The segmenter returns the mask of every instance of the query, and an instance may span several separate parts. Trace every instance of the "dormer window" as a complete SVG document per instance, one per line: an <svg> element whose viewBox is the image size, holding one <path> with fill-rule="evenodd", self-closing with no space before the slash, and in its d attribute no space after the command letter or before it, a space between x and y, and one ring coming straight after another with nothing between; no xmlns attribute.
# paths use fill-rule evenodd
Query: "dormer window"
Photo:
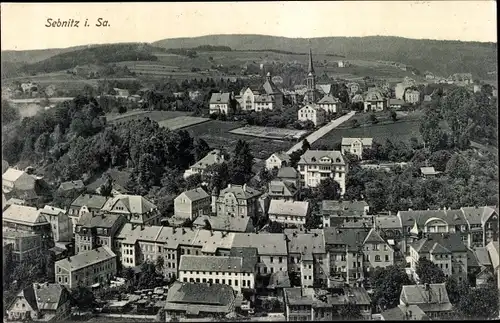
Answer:
<svg viewBox="0 0 500 323"><path fill-rule="evenodd" d="M316 162L316 158L314 157L312 157L311 161L314 162Z"/></svg>
<svg viewBox="0 0 500 323"><path fill-rule="evenodd" d="M340 158L338 158L337 157L336 162L340 163L338 162L341 162Z"/></svg>

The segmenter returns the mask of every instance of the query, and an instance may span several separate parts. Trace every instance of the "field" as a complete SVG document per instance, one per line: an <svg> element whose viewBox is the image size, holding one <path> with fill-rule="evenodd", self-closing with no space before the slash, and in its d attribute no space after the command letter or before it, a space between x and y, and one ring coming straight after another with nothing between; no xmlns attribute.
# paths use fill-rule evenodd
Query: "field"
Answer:
<svg viewBox="0 0 500 323"><path fill-rule="evenodd" d="M176 130L191 126L198 124L204 123L210 120L209 118L205 118L188 116L181 116L161 121L159 122L159 126L168 128L171 130Z"/></svg>
<svg viewBox="0 0 500 323"><path fill-rule="evenodd" d="M248 126L243 127L235 129L230 131L232 133L242 135L272 139L284 140L289 139L299 139L306 135L309 131L288 129L270 127Z"/></svg>
<svg viewBox="0 0 500 323"><path fill-rule="evenodd" d="M205 140L209 144L211 148L216 148L229 150L231 152L239 139L244 140L248 142L255 158L267 159L273 152L286 150L292 146L292 143L288 141L275 140L255 137L251 137L232 133L230 131L242 126L242 124L238 122L227 122L215 120L211 120L205 123L191 126L184 129L189 132L191 136Z"/></svg>
<svg viewBox="0 0 500 323"><path fill-rule="evenodd" d="M422 140L419 130L420 124L419 120L400 120L393 123L381 123L373 125L368 125L355 128L339 127L334 129L323 137L312 144L312 148L322 145L332 146L336 143L340 143L343 137L369 137L380 143L384 143L386 139L390 139L392 141L402 141L409 142L410 138L415 137L421 142Z"/></svg>
<svg viewBox="0 0 500 323"><path fill-rule="evenodd" d="M126 122L130 120L136 120L148 117L150 119L160 123L165 120L171 119L184 116L187 116L191 113L180 111L153 111L136 110L132 111L129 111L123 114L114 113L110 113L106 115L107 121L111 123L118 122Z"/></svg>

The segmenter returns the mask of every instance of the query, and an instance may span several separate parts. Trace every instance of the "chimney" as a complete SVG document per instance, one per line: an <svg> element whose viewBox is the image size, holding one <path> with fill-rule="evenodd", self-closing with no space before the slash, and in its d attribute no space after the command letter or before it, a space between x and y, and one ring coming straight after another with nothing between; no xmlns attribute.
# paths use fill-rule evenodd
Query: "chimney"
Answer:
<svg viewBox="0 0 500 323"><path fill-rule="evenodd" d="M243 184L243 190L246 191L247 185L245 184L247 183Z"/></svg>
<svg viewBox="0 0 500 323"><path fill-rule="evenodd" d="M231 188L232 186L233 185L229 183L227 187L227 188Z"/></svg>
<svg viewBox="0 0 500 323"><path fill-rule="evenodd" d="M140 226L141 231L145 230L144 229L144 225L142 223Z"/></svg>

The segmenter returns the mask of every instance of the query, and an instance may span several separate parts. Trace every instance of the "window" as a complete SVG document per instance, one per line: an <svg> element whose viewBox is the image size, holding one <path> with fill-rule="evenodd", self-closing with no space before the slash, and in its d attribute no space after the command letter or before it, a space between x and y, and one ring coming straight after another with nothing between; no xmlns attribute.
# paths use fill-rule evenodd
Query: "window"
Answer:
<svg viewBox="0 0 500 323"><path fill-rule="evenodd" d="M246 281L244 280L242 280L242 286L245 287L246 287ZM236 282L236 287L237 285L237 280Z"/></svg>
<svg viewBox="0 0 500 323"><path fill-rule="evenodd" d="M278 261L279 259L279 263L282 263L282 257L279 257Z"/></svg>
<svg viewBox="0 0 500 323"><path fill-rule="evenodd" d="M219 279L215 279L215 283L218 284L219 284Z"/></svg>
<svg viewBox="0 0 500 323"><path fill-rule="evenodd" d="M385 255L385 261L388 262L389 262L389 255Z"/></svg>
<svg viewBox="0 0 500 323"><path fill-rule="evenodd" d="M222 284L226 284L226 280L224 279L222 279Z"/></svg>
<svg viewBox="0 0 500 323"><path fill-rule="evenodd" d="M270 262L273 263L273 257L270 257Z"/></svg>
<svg viewBox="0 0 500 323"><path fill-rule="evenodd" d="M375 257L375 261L378 262L380 262L381 261L380 256L381 255L376 255Z"/></svg>

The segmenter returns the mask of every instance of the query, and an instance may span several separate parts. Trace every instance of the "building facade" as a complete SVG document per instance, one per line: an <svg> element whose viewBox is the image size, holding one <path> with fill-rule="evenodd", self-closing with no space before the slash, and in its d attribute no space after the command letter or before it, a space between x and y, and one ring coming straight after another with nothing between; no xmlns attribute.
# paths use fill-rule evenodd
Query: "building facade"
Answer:
<svg viewBox="0 0 500 323"><path fill-rule="evenodd" d="M305 106L298 110L298 120L302 122L309 121L311 121L315 126L319 126L324 124L326 119L326 114L325 110L314 104L309 104Z"/></svg>
<svg viewBox="0 0 500 323"><path fill-rule="evenodd" d="M346 184L346 177L348 173L348 164L341 152L337 151L307 150L301 157L298 163L298 170L300 174L301 185L304 187L317 187L321 181L327 178L333 178L340 186L342 196L345 192Z"/></svg>

